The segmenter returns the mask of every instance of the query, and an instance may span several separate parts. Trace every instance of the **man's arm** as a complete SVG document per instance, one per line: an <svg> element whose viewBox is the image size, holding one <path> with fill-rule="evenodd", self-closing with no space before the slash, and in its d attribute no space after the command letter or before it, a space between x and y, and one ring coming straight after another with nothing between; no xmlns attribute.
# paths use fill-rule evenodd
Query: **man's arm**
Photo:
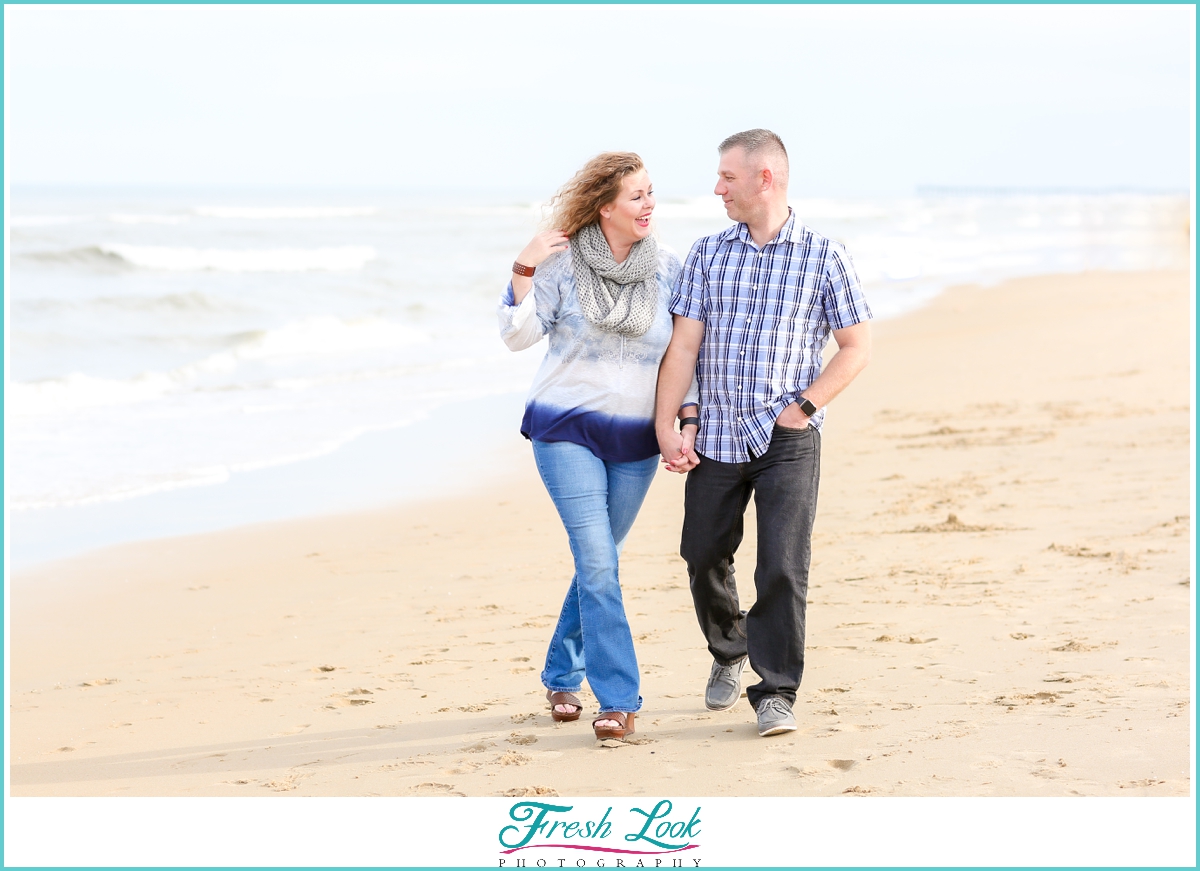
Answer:
<svg viewBox="0 0 1200 871"><path fill-rule="evenodd" d="M824 407L846 388L871 360L871 339L869 322L865 321L832 332L838 348L824 370L802 394L819 409ZM803 428L808 425L809 416L804 414L798 403L791 403L779 415L776 423L789 428ZM660 368L660 390L663 382Z"/></svg>
<svg viewBox="0 0 1200 871"><path fill-rule="evenodd" d="M690 425L682 428L684 432L675 432L674 422L693 378L704 331L703 322L675 314L671 340L661 362L657 386L656 407L656 431L662 458L669 471L686 472L700 462L693 449L697 427Z"/></svg>

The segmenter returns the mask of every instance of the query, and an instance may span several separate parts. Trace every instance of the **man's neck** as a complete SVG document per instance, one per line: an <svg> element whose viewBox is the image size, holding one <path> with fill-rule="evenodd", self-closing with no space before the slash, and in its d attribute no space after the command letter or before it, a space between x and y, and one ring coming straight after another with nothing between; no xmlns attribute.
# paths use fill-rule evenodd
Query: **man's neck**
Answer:
<svg viewBox="0 0 1200 871"><path fill-rule="evenodd" d="M760 248L769 242L775 239L781 229L790 217L791 211L785 201L772 208L759 220L746 223L753 241Z"/></svg>

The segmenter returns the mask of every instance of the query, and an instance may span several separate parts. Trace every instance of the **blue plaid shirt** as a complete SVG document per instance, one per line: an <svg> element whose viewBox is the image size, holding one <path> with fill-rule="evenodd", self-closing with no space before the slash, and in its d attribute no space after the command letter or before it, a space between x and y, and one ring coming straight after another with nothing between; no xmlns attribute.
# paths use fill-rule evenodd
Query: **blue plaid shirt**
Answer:
<svg viewBox="0 0 1200 871"><path fill-rule="evenodd" d="M683 267L670 304L671 313L703 322L705 330L697 365L701 423L695 449L704 456L722 462L744 462L767 451L776 417L820 375L823 350L832 332L868 320L872 315L845 247L806 228L793 212L775 239L758 249L745 223L696 241ZM819 429L826 413L820 408L810 422Z"/></svg>

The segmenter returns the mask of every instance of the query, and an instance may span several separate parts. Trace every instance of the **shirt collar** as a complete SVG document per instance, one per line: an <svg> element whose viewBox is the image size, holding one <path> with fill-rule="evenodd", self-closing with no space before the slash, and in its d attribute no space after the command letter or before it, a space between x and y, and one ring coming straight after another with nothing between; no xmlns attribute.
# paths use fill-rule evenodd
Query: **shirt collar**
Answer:
<svg viewBox="0 0 1200 871"><path fill-rule="evenodd" d="M768 245L778 242L800 242L804 231L804 224L797 216L793 209L789 208L789 217L775 238ZM755 244L745 223L739 223L730 227L724 234L724 242L736 238L750 245Z"/></svg>

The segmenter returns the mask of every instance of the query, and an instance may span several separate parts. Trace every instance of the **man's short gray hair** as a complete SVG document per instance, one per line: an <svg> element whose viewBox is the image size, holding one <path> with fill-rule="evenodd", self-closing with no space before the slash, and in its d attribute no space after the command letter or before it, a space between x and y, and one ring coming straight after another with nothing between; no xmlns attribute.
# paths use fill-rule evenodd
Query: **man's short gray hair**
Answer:
<svg viewBox="0 0 1200 871"><path fill-rule="evenodd" d="M786 148L778 135L769 130L761 128L756 128L734 134L726 138L720 145L718 151L722 154L735 147L742 147L748 156L761 150L779 151L786 160L787 156Z"/></svg>
<svg viewBox="0 0 1200 871"><path fill-rule="evenodd" d="M785 188L787 183L789 167L789 162L786 149L780 137L772 131L760 127L734 134L728 137L720 144L718 150L721 155L734 148L741 147L748 158L759 152L768 158L773 157L778 158L780 163L776 168L776 173Z"/></svg>

